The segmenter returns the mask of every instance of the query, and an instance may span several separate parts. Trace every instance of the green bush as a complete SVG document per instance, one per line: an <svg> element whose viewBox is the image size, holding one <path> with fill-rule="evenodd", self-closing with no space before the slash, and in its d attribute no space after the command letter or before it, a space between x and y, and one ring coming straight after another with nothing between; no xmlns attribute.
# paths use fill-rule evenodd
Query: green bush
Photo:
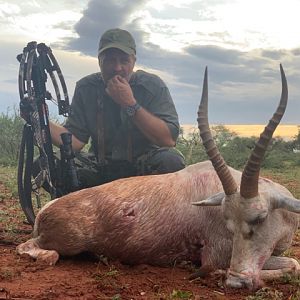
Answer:
<svg viewBox="0 0 300 300"><path fill-rule="evenodd" d="M12 113L7 112L0 114L0 164L5 166L12 165L16 165L18 158L20 143L21 142L22 130L24 123L22 119L18 115L16 111Z"/></svg>
<svg viewBox="0 0 300 300"><path fill-rule="evenodd" d="M220 148L219 147L220 152L222 155L227 164L234 168L238 169L242 169L247 161L251 152L254 147L255 143L255 139L253 138L248 138L234 137L233 139L229 141Z"/></svg>
<svg viewBox="0 0 300 300"><path fill-rule="evenodd" d="M211 127L215 142L221 154L228 165L237 169L243 169L258 138L254 137L249 138L247 137L239 137L233 132L231 132L222 125ZM273 170L279 170L282 168L287 168L300 165L300 153L294 153L294 149L300 149L300 132L294 140L286 141L280 138L276 138L272 139L262 162L262 168ZM182 131L178 140L177 145L178 149L185 155L187 164L191 164L208 159L201 140L198 129L185 137Z"/></svg>
<svg viewBox="0 0 300 300"><path fill-rule="evenodd" d="M237 136L234 132L231 132L222 125L212 127L212 133L217 146L220 152L227 164L237 169L242 169L246 163L257 139L253 137L249 138L241 137ZM16 111L10 112L0 114L0 164L6 166L11 165L16 166L18 159L19 149L24 121L19 116ZM300 165L300 153L294 153L294 150L300 148L300 133L291 141L285 141L280 138L272 139L262 163L262 168L278 170L282 168L286 168ZM199 134L197 128L195 131L185 136L182 131L177 142L177 148L185 155L187 165L203 161L208 159Z"/></svg>
<svg viewBox="0 0 300 300"><path fill-rule="evenodd" d="M178 137L176 148L181 151L184 156L185 156L185 160L187 165L194 164L194 163L202 161L207 160L207 156L204 148L202 144L198 130L193 131L195 132L190 133L186 136L185 137L183 131L181 128L179 139Z"/></svg>

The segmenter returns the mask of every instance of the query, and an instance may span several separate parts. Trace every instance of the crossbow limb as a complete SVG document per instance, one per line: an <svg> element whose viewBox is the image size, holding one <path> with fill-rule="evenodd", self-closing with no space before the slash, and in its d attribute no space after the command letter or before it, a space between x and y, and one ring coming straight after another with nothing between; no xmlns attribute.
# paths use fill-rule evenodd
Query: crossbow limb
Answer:
<svg viewBox="0 0 300 300"><path fill-rule="evenodd" d="M23 129L18 168L18 189L21 206L29 223L34 225L35 215L31 196L33 191L37 197L37 206L40 207L39 194L39 190L41 186L46 187L52 199L78 188L78 182L74 179L74 186L67 190L64 189L61 177L61 169L56 165L58 164L54 156L50 133L48 105L46 104L46 100L50 100L58 105L58 114L67 117L70 111L69 100L66 84L60 68L50 48L43 43L38 44L34 41L27 44L27 46L23 49L23 53L17 56L20 63L18 81L20 100L20 109L22 117L27 121ZM35 145L39 153L39 169L37 174L33 167L34 149ZM52 94L46 89L47 75L49 75L57 98L53 99ZM69 155L68 160L70 161L74 158ZM60 98L63 93L64 99ZM62 89L62 94L60 91L60 86ZM66 146L71 147L70 143Z"/></svg>

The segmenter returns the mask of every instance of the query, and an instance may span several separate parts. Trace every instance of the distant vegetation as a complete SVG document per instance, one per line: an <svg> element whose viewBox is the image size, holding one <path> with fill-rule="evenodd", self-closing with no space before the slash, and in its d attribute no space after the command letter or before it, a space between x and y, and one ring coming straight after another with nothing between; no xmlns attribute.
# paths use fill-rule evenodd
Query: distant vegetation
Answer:
<svg viewBox="0 0 300 300"><path fill-rule="evenodd" d="M1 113L0 118L0 164L7 166L12 165L16 165L18 160L18 155L20 143L21 142L22 130L24 123L23 119L20 118L15 111L12 113L8 112L4 113Z"/></svg>
<svg viewBox="0 0 300 300"><path fill-rule="evenodd" d="M256 142L257 137L241 137L221 125L211 127L212 129L216 143L227 164L235 168L239 169L243 168L248 157ZM22 129L24 122L15 111L12 113L4 113L0 114L0 164L6 166L16 166L18 159L18 154L21 137ZM272 169L291 168L295 166L300 166L300 130L297 135L291 141L286 141L280 138L276 138L272 139L271 143L264 159L262 167L268 169ZM182 128L181 133L177 143L177 148L184 154L187 164L192 164L200 161L207 160L207 156L201 142L198 130L185 135Z"/></svg>
<svg viewBox="0 0 300 300"><path fill-rule="evenodd" d="M223 125L212 126L214 138L218 148L225 160L227 164L235 168L239 169L243 168L257 140L257 137L241 137L230 131ZM272 139L262 165L262 168L271 169L275 169L288 168L296 166L300 166L300 130L297 135L292 139L287 141L277 137ZM192 164L201 161L206 160L207 156L203 147L198 130L195 131L186 135L181 129L181 133L177 143L177 147L185 156L187 164Z"/></svg>

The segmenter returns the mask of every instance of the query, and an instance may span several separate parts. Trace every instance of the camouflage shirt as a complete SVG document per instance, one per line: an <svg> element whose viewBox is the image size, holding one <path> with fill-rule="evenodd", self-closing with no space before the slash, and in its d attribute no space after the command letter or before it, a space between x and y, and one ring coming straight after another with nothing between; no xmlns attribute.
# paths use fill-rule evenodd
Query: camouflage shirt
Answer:
<svg viewBox="0 0 300 300"><path fill-rule="evenodd" d="M98 145L97 114L99 110L99 100L103 105L103 116L105 148L105 159L127 160L128 156L128 151L132 151L132 156L134 160L139 156L159 146L154 145L144 136L121 108L106 94L103 81L100 72L86 76L77 82L71 106L72 111L64 126L82 142L87 143L91 137L91 150L97 156ZM172 99L168 89L164 82L157 76L140 70L132 74L129 82L135 98L141 106L154 115L165 121L171 133L174 140L178 139L179 127L178 116ZM128 147L129 139L129 132L131 132L131 148Z"/></svg>

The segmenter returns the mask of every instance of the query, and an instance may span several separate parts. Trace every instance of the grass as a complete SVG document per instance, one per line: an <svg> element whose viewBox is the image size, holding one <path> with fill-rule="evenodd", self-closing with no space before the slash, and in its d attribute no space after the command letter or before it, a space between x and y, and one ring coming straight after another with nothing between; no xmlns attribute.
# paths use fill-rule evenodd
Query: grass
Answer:
<svg viewBox="0 0 300 300"><path fill-rule="evenodd" d="M18 197L17 182L17 169L16 167L8 166L0 166L0 182L2 182L7 189L9 191L9 196L14 198ZM0 193L0 199L4 198L2 197L7 197L8 195L4 194L2 190Z"/></svg>
<svg viewBox="0 0 300 300"><path fill-rule="evenodd" d="M300 298L300 291L297 291L297 292L289 297L289 300L299 300Z"/></svg>
<svg viewBox="0 0 300 300"><path fill-rule="evenodd" d="M266 287L259 290L253 295L248 296L245 300L283 300L283 293L275 289L274 289Z"/></svg>
<svg viewBox="0 0 300 300"><path fill-rule="evenodd" d="M255 292L255 294L246 297L245 300L286 300L284 299L293 300L299 300L300 298L300 276L298 275L294 276L290 275L285 275L280 279L275 282L286 284L288 284L292 286L296 289L294 292L291 290L288 297L284 296L282 292L276 289L268 287L265 287Z"/></svg>
<svg viewBox="0 0 300 300"><path fill-rule="evenodd" d="M294 276L289 274L285 274L281 279L280 281L287 284L292 284L290 285L296 286L300 288L300 275L294 275Z"/></svg>
<svg viewBox="0 0 300 300"><path fill-rule="evenodd" d="M173 289L172 292L168 293L162 293L159 291L157 291L155 299L166 300L174 300L185 299L187 300L194 299L194 294L190 291L185 290L181 290Z"/></svg>
<svg viewBox="0 0 300 300"><path fill-rule="evenodd" d="M7 240L15 240L19 238L19 231L20 223L24 223L22 222L25 221L25 217L21 209L20 208L19 203L15 200L11 200L9 206L5 206L5 210L0 211L0 234L2 230L3 237Z"/></svg>
<svg viewBox="0 0 300 300"><path fill-rule="evenodd" d="M263 170L261 171L261 175L271 179L283 185L290 190L290 191L296 198L300 199L300 183L299 185L300 179L300 166L296 166L298 167L287 168L289 169L283 168L279 170Z"/></svg>
<svg viewBox="0 0 300 300"><path fill-rule="evenodd" d="M23 213L20 209L19 197L18 193L17 180L17 166L0 166L0 183L4 185L5 189L0 190L0 203L5 199L15 199L18 201L13 201L8 210L12 214L8 214L11 216L14 215L14 219L16 219L15 216L17 213L17 217L24 218ZM39 196L41 204L41 207L45 205L50 199L50 195L40 188L39 192ZM32 195L32 203L36 213L39 209L37 203L36 196L33 192ZM14 230L13 223L10 222L6 227L10 227L12 232ZM1 220L7 222L7 219L0 215L0 224Z"/></svg>
<svg viewBox="0 0 300 300"><path fill-rule="evenodd" d="M265 126L266 125L261 125L255 124L257 125L223 125L232 132L236 133L238 136L243 137L251 137L253 136L258 137L261 132L262 132ZM291 139L295 137L298 133L299 125L282 125L280 124L277 128L274 134L274 137L280 137L288 139ZM196 131L197 132L198 130L197 125L185 124L186 125L181 125L184 131L185 135L192 132Z"/></svg>
<svg viewBox="0 0 300 300"><path fill-rule="evenodd" d="M173 290L170 296L171 298L169 299L191 299L191 298L193 295L193 293L189 291Z"/></svg>
<svg viewBox="0 0 300 300"><path fill-rule="evenodd" d="M102 280L103 280L107 278L114 278L120 275L120 272L115 268L116 267L112 265L107 272L103 273L96 273L91 276L97 281Z"/></svg>
<svg viewBox="0 0 300 300"><path fill-rule="evenodd" d="M1 268L0 275L0 279L4 280L8 280L10 281L12 280L18 275L15 269L13 269L5 267L6 268Z"/></svg>
<svg viewBox="0 0 300 300"><path fill-rule="evenodd" d="M226 128L242 137L249 137L254 136L258 137L260 133L264 130L265 125L259 125L255 124L257 125L225 125ZM279 137L291 139L295 137L298 133L298 125L282 125L280 124L277 128L274 133L274 137Z"/></svg>
<svg viewBox="0 0 300 300"><path fill-rule="evenodd" d="M25 220L25 216L20 206L18 199L17 183L16 174L17 172L16 167L4 166L0 166L0 183L2 184L0 192L0 232L4 240L9 241L17 241L20 237L20 226Z"/></svg>

